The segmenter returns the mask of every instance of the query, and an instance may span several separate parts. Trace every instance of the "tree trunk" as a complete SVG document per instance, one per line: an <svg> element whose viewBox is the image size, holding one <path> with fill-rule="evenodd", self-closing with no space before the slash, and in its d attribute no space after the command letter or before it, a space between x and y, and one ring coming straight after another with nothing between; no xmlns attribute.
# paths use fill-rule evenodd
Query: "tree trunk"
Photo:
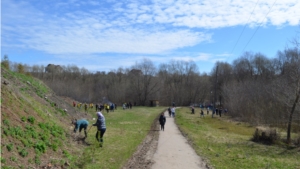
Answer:
<svg viewBox="0 0 300 169"><path fill-rule="evenodd" d="M287 143L290 144L291 138L291 129L293 114L295 110L295 108L298 102L300 93L300 89L298 89L296 96L296 98L293 104L292 110L291 110L288 123L287 136Z"/></svg>

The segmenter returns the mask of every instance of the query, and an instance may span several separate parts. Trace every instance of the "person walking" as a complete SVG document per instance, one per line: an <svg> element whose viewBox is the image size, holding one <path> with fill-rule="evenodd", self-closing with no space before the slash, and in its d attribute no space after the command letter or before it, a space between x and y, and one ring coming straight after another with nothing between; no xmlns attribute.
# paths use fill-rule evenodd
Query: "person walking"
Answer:
<svg viewBox="0 0 300 169"><path fill-rule="evenodd" d="M169 106L168 111L169 117L171 117L171 108Z"/></svg>
<svg viewBox="0 0 300 169"><path fill-rule="evenodd" d="M97 116L98 118L95 124L93 124L93 126L97 126L97 130L96 137L97 141L100 142L100 147L104 146L103 145L103 136L106 131L106 129L105 118L101 112L100 110L98 113L97 111Z"/></svg>
<svg viewBox="0 0 300 169"><path fill-rule="evenodd" d="M110 107L108 103L105 107L107 112L108 113L109 113Z"/></svg>
<svg viewBox="0 0 300 169"><path fill-rule="evenodd" d="M84 105L85 112L87 112L87 111L88 106L86 102Z"/></svg>
<svg viewBox="0 0 300 169"><path fill-rule="evenodd" d="M202 109L201 108L200 117L204 117L204 113Z"/></svg>
<svg viewBox="0 0 300 169"><path fill-rule="evenodd" d="M172 107L171 109L171 113L174 118L175 116L175 107Z"/></svg>
<svg viewBox="0 0 300 169"><path fill-rule="evenodd" d="M161 126L161 130L165 131L164 130L164 126L166 122L166 116L165 118L164 113L161 113L159 120L159 122Z"/></svg>
<svg viewBox="0 0 300 169"><path fill-rule="evenodd" d="M78 129L80 134L83 128L84 130L85 137L83 138L87 138L87 129L89 122L87 120L83 119L80 120L74 119L74 121L72 121L72 123L74 126L74 130L73 130L75 134L77 131Z"/></svg>

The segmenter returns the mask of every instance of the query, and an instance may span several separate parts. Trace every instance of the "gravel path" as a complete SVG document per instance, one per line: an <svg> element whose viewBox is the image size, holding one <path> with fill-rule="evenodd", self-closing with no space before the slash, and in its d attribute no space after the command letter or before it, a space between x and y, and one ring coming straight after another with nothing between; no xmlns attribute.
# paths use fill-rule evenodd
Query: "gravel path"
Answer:
<svg viewBox="0 0 300 169"><path fill-rule="evenodd" d="M151 168L154 169L205 169L207 168L205 164L201 158L197 155L184 136L182 135L174 121L174 118L169 117L167 112L165 112L166 118L165 130L159 132L158 146L156 152L154 153L153 160L154 163Z"/></svg>

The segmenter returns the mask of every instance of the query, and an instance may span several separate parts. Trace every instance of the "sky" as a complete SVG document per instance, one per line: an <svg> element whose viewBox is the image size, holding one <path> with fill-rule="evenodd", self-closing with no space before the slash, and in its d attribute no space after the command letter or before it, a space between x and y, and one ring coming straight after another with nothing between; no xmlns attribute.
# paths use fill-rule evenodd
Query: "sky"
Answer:
<svg viewBox="0 0 300 169"><path fill-rule="evenodd" d="M1 0L1 59L6 54L10 61L30 65L46 65L51 64L66 65L74 65L85 68L92 72L101 71L108 72L120 68L129 68L145 59L151 60L157 67L163 63L168 63L173 60L192 61L196 63L200 73L209 73L218 61L231 63L245 52L261 53L270 58L275 57L278 51L282 51L291 45L290 41L294 38L299 36L300 28L300 0L121 0Z"/></svg>

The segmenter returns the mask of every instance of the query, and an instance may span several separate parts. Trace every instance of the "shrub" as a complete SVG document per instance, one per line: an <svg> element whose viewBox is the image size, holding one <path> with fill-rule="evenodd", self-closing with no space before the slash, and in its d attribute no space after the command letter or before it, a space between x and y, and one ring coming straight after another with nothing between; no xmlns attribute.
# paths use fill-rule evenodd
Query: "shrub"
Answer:
<svg viewBox="0 0 300 169"><path fill-rule="evenodd" d="M3 131L3 133L7 136L11 135L11 133L9 129L8 128L4 128Z"/></svg>
<svg viewBox="0 0 300 169"><path fill-rule="evenodd" d="M69 159L73 158L72 157L68 151L64 150L63 149L63 154Z"/></svg>
<svg viewBox="0 0 300 169"><path fill-rule="evenodd" d="M28 122L31 122L29 123L34 124L35 120L36 119L32 116L30 116L27 118Z"/></svg>
<svg viewBox="0 0 300 169"><path fill-rule="evenodd" d="M26 121L26 117L22 116L24 117L21 117L21 121L24 122Z"/></svg>
<svg viewBox="0 0 300 169"><path fill-rule="evenodd" d="M22 144L26 147L30 147L28 142L27 139L21 138L21 140Z"/></svg>
<svg viewBox="0 0 300 169"><path fill-rule="evenodd" d="M54 143L51 145L53 151L57 151L58 147L58 145Z"/></svg>
<svg viewBox="0 0 300 169"><path fill-rule="evenodd" d="M6 159L2 157L1 158L1 162L3 165L6 161Z"/></svg>
<svg viewBox="0 0 300 169"><path fill-rule="evenodd" d="M13 156L11 156L10 159L11 161L16 162L17 160L17 158Z"/></svg>
<svg viewBox="0 0 300 169"><path fill-rule="evenodd" d="M36 165L37 163L38 165L41 164L41 161L39 156L37 155L36 155L34 160Z"/></svg>
<svg viewBox="0 0 300 169"><path fill-rule="evenodd" d="M277 133L276 129L272 129L268 128L265 129L261 128L256 128L256 129L251 140L255 142L259 142L265 144L273 144L279 141L280 140L280 136L278 132Z"/></svg>
<svg viewBox="0 0 300 169"><path fill-rule="evenodd" d="M13 149L13 144L11 143L7 145L6 146L7 150L10 151Z"/></svg>
<svg viewBox="0 0 300 169"><path fill-rule="evenodd" d="M37 153L42 152L40 153L45 153L46 149L46 147L45 143L41 142L37 142L34 146L35 149Z"/></svg>
<svg viewBox="0 0 300 169"><path fill-rule="evenodd" d="M19 153L22 157L24 157L28 156L28 152L23 148Z"/></svg>
<svg viewBox="0 0 300 169"><path fill-rule="evenodd" d="M46 130L47 130L48 125L46 124L48 123L38 123L38 125L41 129Z"/></svg>
<svg viewBox="0 0 300 169"><path fill-rule="evenodd" d="M5 119L3 120L3 124L9 126L9 120Z"/></svg>
<svg viewBox="0 0 300 169"><path fill-rule="evenodd" d="M27 125L25 126L26 132L25 134L28 135L33 138L37 138L38 136L37 132L35 131L34 127L30 126L31 125Z"/></svg>
<svg viewBox="0 0 300 169"><path fill-rule="evenodd" d="M49 140L49 135L47 133L43 133L42 135L41 133L41 140L45 141Z"/></svg>
<svg viewBox="0 0 300 169"><path fill-rule="evenodd" d="M16 138L17 136L21 136L21 138L24 134L21 128L22 127L16 126L18 127L14 127L10 128L10 132L13 137Z"/></svg>

